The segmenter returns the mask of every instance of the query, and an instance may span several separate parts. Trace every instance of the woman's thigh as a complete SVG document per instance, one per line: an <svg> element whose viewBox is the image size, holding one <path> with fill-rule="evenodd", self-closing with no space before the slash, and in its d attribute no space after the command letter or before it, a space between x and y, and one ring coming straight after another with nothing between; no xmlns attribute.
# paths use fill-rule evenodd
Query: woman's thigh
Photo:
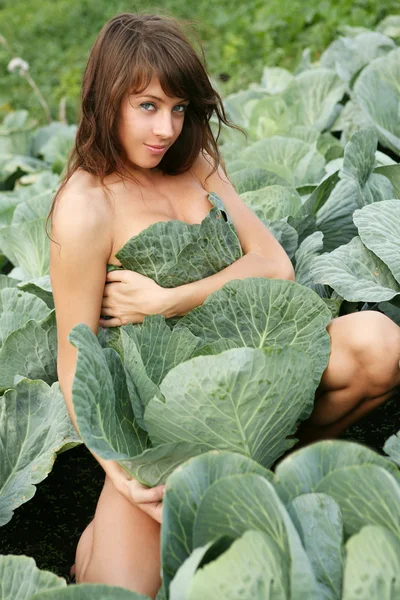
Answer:
<svg viewBox="0 0 400 600"><path fill-rule="evenodd" d="M400 384L400 372L399 368L400 352L400 328L391 320L383 314L373 311L363 311L336 318L331 321L327 328L331 338L331 353L328 365L323 375L318 394L333 390L352 388L355 394L359 393L360 397L373 398L379 396Z"/></svg>
<svg viewBox="0 0 400 600"><path fill-rule="evenodd" d="M92 539L83 540L86 530L81 539L83 543L82 548L78 546L76 559L77 565L77 582L82 583L102 583L121 586L140 593L155 597L161 584L160 575L160 525L140 509L135 506L117 491L110 479L106 476L104 486L99 498L94 518L89 527L92 531Z"/></svg>
<svg viewBox="0 0 400 600"><path fill-rule="evenodd" d="M352 417L353 421L361 417L389 397L394 389L400 385L400 328L386 316L374 311L363 311L334 319L327 328L331 338L331 353L328 365L323 375L317 393L315 406L309 422L322 426L328 425L357 409Z"/></svg>

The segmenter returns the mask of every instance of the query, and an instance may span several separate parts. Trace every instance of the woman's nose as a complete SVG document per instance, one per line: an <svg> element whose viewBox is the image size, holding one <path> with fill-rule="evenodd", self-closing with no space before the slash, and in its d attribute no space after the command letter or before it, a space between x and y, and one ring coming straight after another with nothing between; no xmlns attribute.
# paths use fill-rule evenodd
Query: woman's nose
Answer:
<svg viewBox="0 0 400 600"><path fill-rule="evenodd" d="M168 138L173 137L174 132L172 118L170 111L164 111L160 110L157 115L154 121L153 126L153 133L158 136L160 136L164 138Z"/></svg>

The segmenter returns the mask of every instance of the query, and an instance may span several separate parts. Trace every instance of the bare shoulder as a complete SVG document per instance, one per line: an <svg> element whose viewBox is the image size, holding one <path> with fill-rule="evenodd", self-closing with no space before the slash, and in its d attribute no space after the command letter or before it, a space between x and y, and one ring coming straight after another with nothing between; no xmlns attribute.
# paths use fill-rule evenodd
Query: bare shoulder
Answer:
<svg viewBox="0 0 400 600"><path fill-rule="evenodd" d="M209 191L214 191L218 193L230 188L233 189L233 188L221 165L216 165L215 159L203 150L201 150L190 171L200 180L203 187Z"/></svg>
<svg viewBox="0 0 400 600"><path fill-rule="evenodd" d="M101 231L101 240L111 240L111 210L109 201L103 189L92 175L81 170L74 173L60 193L57 198L52 219L52 234L54 238L73 239L85 235L91 237Z"/></svg>

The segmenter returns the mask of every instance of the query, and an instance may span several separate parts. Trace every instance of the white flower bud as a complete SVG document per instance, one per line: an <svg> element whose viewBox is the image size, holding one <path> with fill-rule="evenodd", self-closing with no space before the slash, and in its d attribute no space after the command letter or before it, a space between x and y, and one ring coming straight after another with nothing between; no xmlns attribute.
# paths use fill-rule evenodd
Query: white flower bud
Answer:
<svg viewBox="0 0 400 600"><path fill-rule="evenodd" d="M18 70L22 72L23 71L27 72L29 69L29 64L21 58L17 57L14 57L10 62L7 67L9 72L14 72Z"/></svg>

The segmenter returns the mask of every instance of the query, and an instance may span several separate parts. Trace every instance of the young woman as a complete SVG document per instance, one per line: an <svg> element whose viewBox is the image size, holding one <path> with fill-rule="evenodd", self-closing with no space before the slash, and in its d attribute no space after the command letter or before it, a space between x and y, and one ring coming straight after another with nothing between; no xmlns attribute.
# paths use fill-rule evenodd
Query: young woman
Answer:
<svg viewBox="0 0 400 600"><path fill-rule="evenodd" d="M293 269L287 255L268 230L242 201L226 176L209 121L212 114L228 126L220 97L212 87L201 62L177 23L169 18L153 15L122 14L112 19L101 31L90 54L83 81L81 120L66 176L52 207L51 279L57 315L59 380L72 420L77 428L71 394L76 362L76 349L66 340L70 330L78 323L86 323L97 334L99 324L107 327L140 322L150 314L182 315L199 305L213 292L230 280L257 276L262 277L294 279ZM163 487L148 489L129 477L115 461L107 461L95 456L107 473L94 518L82 535L76 552L76 577L78 582L100 582L122 586L154 598L160 586L159 540ZM318 391L314 412L301 433L308 440L335 435L355 420L383 402L399 383L400 329L386 317L376 312L364 312L332 320L328 328L332 343L331 357ZM150 279L132 271L115 271L106 275L106 263L120 264L114 255L133 236L155 222L176 219L191 223L200 223L212 207L207 196L212 190L222 198L236 228L245 255L224 270L202 280L172 289L163 289ZM113 317L109 320L100 319L100 315Z"/></svg>

